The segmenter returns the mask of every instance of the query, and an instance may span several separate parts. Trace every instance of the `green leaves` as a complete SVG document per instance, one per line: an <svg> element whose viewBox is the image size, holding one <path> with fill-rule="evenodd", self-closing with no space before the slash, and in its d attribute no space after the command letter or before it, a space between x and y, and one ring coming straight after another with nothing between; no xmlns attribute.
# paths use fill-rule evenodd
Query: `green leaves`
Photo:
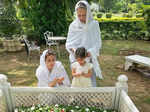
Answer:
<svg viewBox="0 0 150 112"><path fill-rule="evenodd" d="M6 7L5 4L0 10L1 14L0 15L0 35L3 36L7 36L7 37L17 33L20 33L21 29L20 31L20 22L16 17L16 12L14 8L11 3L12 2L7 2L7 3Z"/></svg>
<svg viewBox="0 0 150 112"><path fill-rule="evenodd" d="M28 29L32 29L32 32L36 32L38 38L36 39L41 41L44 40L44 35L42 34L48 30L53 32L55 37L55 35L65 36L64 35L66 36L67 34L68 23L66 15L66 11L64 1L56 0L21 0L20 4L19 2L18 10L22 10L21 13L22 14L24 18L28 19L32 24L33 29L29 27L28 28ZM24 33L28 35L31 31L25 30L24 29ZM24 27L24 24L22 24L23 26L21 27ZM65 35L64 33L65 31Z"/></svg>
<svg viewBox="0 0 150 112"><path fill-rule="evenodd" d="M100 23L101 33L102 39L107 40L133 40L138 39L143 40L148 39L149 35L146 25L144 21L109 21L105 22L100 22L99 25Z"/></svg>
<svg viewBox="0 0 150 112"><path fill-rule="evenodd" d="M45 106L37 105L36 106L34 105L30 107L26 107L22 106L18 108L15 109L15 112L118 112L112 109L107 110L103 109L99 109L95 107L86 107L72 106L68 106L60 105L56 104L56 105L49 106Z"/></svg>

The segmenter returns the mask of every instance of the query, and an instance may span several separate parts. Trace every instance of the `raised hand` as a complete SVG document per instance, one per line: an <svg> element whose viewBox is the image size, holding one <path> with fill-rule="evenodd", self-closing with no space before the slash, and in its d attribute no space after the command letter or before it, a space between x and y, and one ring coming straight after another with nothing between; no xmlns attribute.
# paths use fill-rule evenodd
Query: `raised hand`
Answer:
<svg viewBox="0 0 150 112"><path fill-rule="evenodd" d="M57 82L59 83L57 84L62 84L62 83L64 79L64 77L59 77Z"/></svg>

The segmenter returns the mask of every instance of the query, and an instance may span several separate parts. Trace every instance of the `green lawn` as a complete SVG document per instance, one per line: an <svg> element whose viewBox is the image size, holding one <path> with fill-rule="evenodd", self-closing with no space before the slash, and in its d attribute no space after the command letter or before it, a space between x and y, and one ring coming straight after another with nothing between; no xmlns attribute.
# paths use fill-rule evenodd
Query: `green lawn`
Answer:
<svg viewBox="0 0 150 112"><path fill-rule="evenodd" d="M117 77L121 74L126 74L128 77L129 91L129 95L136 105L141 112L149 112L150 108L150 78L147 78L143 76L139 73L132 71L124 71L123 67L124 65L125 60L124 59L125 55L120 55L120 50L132 50L139 51L142 55L150 57L150 42L142 41L120 41L110 40L106 40L104 41L103 42L102 49L100 53L100 63L102 71L103 77L104 75L104 80L101 80L97 79L97 82L98 86L115 86L116 80L117 82ZM33 53L30 61L28 63L25 51L14 53L8 53L4 52L2 48L0 48L0 73L4 74L8 76L8 81L12 83L10 84L13 86L36 86L37 82L35 75L36 68L38 67L39 63L39 57L36 55L39 53ZM71 80L71 73L70 66L69 64L67 51L65 49L63 44L61 47L61 57L57 58L63 63Z"/></svg>

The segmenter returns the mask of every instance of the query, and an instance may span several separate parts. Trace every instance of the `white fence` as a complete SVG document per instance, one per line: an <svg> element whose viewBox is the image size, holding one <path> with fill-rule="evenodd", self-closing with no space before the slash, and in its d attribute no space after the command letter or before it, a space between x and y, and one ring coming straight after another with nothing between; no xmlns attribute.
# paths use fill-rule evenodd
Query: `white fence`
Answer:
<svg viewBox="0 0 150 112"><path fill-rule="evenodd" d="M0 75L0 89L3 91L0 91L0 112L13 112L14 108L17 107L22 106L20 105L29 106L39 104L43 105L60 104L66 105L85 106L90 106L100 108L111 109L115 109L119 111L120 112L139 112L129 97L126 92L128 91L127 81L127 77L123 75L119 77L115 87L103 87L83 88L71 88L67 87L63 88L59 88L41 87L43 88L37 87L11 87L9 83L7 81L7 77L3 75Z"/></svg>

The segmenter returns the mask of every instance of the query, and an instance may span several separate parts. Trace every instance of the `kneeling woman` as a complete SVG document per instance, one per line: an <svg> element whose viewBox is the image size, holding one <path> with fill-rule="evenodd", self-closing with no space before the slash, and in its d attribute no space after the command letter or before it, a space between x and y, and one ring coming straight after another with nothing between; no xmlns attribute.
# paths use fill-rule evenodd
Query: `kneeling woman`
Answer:
<svg viewBox="0 0 150 112"><path fill-rule="evenodd" d="M62 62L56 61L56 57L55 53L50 50L45 50L41 56L40 59L40 65L37 69L36 72L36 76L38 80L38 86L41 87L53 87L66 86L70 86L70 82L67 74L65 70L63 65L60 63Z"/></svg>

